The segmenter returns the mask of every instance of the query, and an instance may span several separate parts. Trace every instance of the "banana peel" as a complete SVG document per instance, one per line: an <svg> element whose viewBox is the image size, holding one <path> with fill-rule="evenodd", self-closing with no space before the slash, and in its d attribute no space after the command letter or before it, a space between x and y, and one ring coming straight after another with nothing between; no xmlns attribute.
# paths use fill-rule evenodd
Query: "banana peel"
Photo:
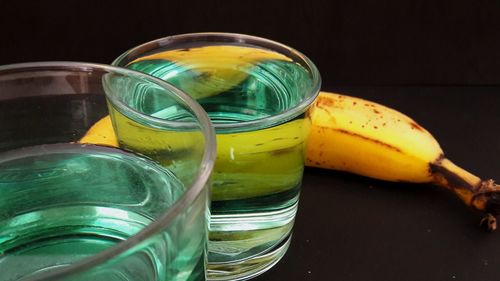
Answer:
<svg viewBox="0 0 500 281"><path fill-rule="evenodd" d="M115 147L119 147L118 141L112 125L111 119L109 115L107 115L99 120L94 124L91 127L82 138L78 141L79 143L101 145Z"/></svg>
<svg viewBox="0 0 500 281"><path fill-rule="evenodd" d="M439 144L431 134L411 118L398 111L367 100L322 91L307 113L311 123L300 127L309 131L309 137L306 148L306 166L344 171L382 180L401 182L422 183L430 183L452 191L469 207L485 214L480 223L490 231L494 231L497 227L496 217L500 214L500 187L490 179L484 180L456 165L446 157ZM259 136L231 140L226 138L235 136L223 135L218 137L219 143L229 147L222 147L215 171L217 174L217 166L225 168L231 167L231 141L236 140L238 146L248 148L241 150L242 155L251 155L252 151L260 149L255 144L248 146L248 142L257 139ZM108 116L95 124L79 142L100 143L107 145L117 145L116 138ZM220 193L215 193L213 200L237 199L244 194L250 194L247 186L231 193L231 186L227 185L227 189L222 188ZM295 147L301 143L306 143L304 139L294 142L287 138L287 147ZM293 163L290 159L283 158L282 165ZM283 179L290 179L290 174L283 172ZM276 151L276 147L268 147L269 152ZM290 136L299 132L289 130ZM266 191L256 191L260 196ZM266 166L262 171L274 168ZM265 167L265 156L261 162ZM290 166L284 166L288 169L294 169ZM243 168L241 175L245 175Z"/></svg>
<svg viewBox="0 0 500 281"><path fill-rule="evenodd" d="M312 126L307 150L306 165L310 166L349 172L378 179L397 182L430 183L450 190L461 199L464 203L472 208L485 214L481 224L491 231L495 230L497 226L495 217L500 214L500 188L491 179L483 180L453 163L445 155L439 144L429 132L412 119L400 112L377 103L354 97L332 93L321 92L309 110Z"/></svg>

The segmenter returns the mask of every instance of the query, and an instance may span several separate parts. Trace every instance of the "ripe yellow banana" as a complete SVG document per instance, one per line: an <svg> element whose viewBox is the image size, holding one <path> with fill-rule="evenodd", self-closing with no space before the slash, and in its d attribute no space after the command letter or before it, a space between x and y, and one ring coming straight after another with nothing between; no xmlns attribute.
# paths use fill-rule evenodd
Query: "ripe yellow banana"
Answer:
<svg viewBox="0 0 500 281"><path fill-rule="evenodd" d="M115 147L119 147L118 141L115 133L113 128L111 119L109 115L107 115L95 123L78 142L80 143L84 143L100 145Z"/></svg>
<svg viewBox="0 0 500 281"><path fill-rule="evenodd" d="M345 171L382 180L418 183L431 183L451 190L469 206L486 214L484 221L489 230L496 230L496 217L500 212L500 188L491 180L483 180L459 167L446 158L441 148L432 135L413 120L402 113L379 104L358 98L326 92L321 92L306 114L312 119L306 157L307 166ZM79 142L119 146L108 116L97 122Z"/></svg>
<svg viewBox="0 0 500 281"><path fill-rule="evenodd" d="M446 158L438 143L430 133L407 116L395 110L376 103L361 99L338 94L321 92L308 112L312 122L307 151L306 165L316 167L345 171L378 179L418 183L432 183L451 190L468 205L475 209L487 213L483 221L489 230L494 230L496 226L495 216L499 214L500 208L500 188L491 180L483 180L459 167Z"/></svg>

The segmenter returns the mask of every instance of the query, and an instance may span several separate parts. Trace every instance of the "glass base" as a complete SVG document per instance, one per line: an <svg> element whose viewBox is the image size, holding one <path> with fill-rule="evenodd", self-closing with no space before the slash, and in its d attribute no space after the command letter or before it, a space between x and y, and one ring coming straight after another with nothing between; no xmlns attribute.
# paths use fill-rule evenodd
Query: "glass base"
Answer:
<svg viewBox="0 0 500 281"><path fill-rule="evenodd" d="M289 247L292 235L291 234L285 239L267 252L262 254L245 260L241 260L231 263L232 262L222 263L209 263L208 265L207 280L212 281L239 281L251 279L265 272L271 268L277 263L279 262L286 252Z"/></svg>
<svg viewBox="0 0 500 281"><path fill-rule="evenodd" d="M290 242L293 225L298 205L298 196L290 201L291 205L272 211L267 211L239 214L212 214L211 217L208 250L208 280L220 281L231 280L244 280L249 279L266 271L279 261L286 251Z"/></svg>

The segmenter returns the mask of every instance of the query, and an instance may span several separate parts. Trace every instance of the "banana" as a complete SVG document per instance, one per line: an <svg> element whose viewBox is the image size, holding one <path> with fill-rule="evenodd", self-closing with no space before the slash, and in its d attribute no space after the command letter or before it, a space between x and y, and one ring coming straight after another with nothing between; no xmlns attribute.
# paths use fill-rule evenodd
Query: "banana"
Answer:
<svg viewBox="0 0 500 281"><path fill-rule="evenodd" d="M429 132L409 117L395 110L376 103L358 98L333 93L321 92L311 107L308 112L312 123L307 148L306 166L344 171L382 180L418 183L431 183L452 191L467 205L486 214L481 222L491 231L496 229L496 217L500 212L500 188L491 180L483 180L458 166L445 157L444 153L439 144Z"/></svg>
<svg viewBox="0 0 500 281"><path fill-rule="evenodd" d="M111 119L109 115L107 115L96 122L86 133L78 142L81 143L85 143L92 144L109 146L114 147L118 147L118 141L113 128L112 125Z"/></svg>
<svg viewBox="0 0 500 281"><path fill-rule="evenodd" d="M248 78L248 73L263 61L269 60L292 61L292 59L284 55L271 51L257 48L231 45L214 45L216 46L194 47L190 48L164 51L138 58L128 64L127 67L135 70L144 72L169 82L176 86L187 93L195 99L199 99L208 97L223 93L238 85L244 80ZM187 73L172 76L173 70ZM164 63L169 61L171 64Z"/></svg>
<svg viewBox="0 0 500 281"><path fill-rule="evenodd" d="M481 223L490 231L496 230L497 225L495 217L500 214L500 188L492 179L484 180L461 168L446 158L438 142L430 133L411 118L398 111L376 103L362 99L333 93L321 92L306 114L311 121L306 151L306 166L344 171L386 181L418 183L430 183L447 189L453 192L468 206L486 214ZM88 133L78 142L85 143L102 143L106 145L117 145L116 138L110 121L105 117L90 129ZM229 150L222 148L221 153Z"/></svg>

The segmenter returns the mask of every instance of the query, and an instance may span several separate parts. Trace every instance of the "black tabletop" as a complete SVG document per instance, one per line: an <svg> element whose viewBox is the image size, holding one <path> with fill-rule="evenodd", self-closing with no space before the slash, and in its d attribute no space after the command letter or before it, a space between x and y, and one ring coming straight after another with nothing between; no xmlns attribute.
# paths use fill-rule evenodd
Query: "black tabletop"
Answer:
<svg viewBox="0 0 500 281"><path fill-rule="evenodd" d="M500 232L488 233L479 227L480 214L473 212L448 191L429 185L384 182L335 171L312 168L307 168L305 174L291 247L283 259L272 269L253 280L257 281L292 280L338 280L343 281L376 280L420 281L441 280L469 280L482 281L497 280L500 276ZM388 105L409 115L430 131L440 143L448 158L482 178L500 178L500 150L498 125L500 120L500 87L346 87L327 89L350 95L362 97Z"/></svg>

